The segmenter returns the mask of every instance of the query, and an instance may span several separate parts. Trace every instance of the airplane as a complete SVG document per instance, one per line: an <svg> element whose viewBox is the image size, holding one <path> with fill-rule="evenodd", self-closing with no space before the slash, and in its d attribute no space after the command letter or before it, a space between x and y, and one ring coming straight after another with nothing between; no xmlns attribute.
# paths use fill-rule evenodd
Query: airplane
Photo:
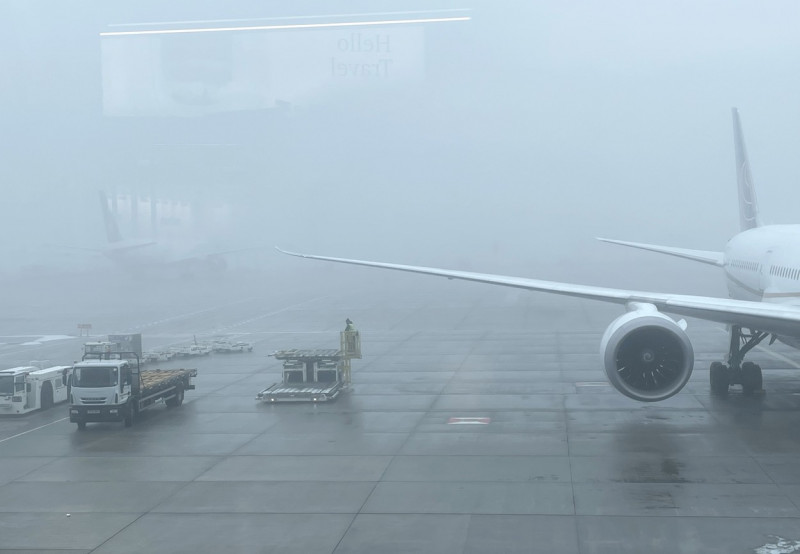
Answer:
<svg viewBox="0 0 800 554"><path fill-rule="evenodd" d="M104 192L100 191L99 196L108 246L103 248L69 247L70 248L99 253L130 274L161 274L165 273L186 276L202 273L218 273L224 271L227 266L226 255L261 248L257 247L205 252L185 245L177 245L173 243L164 243L149 239L123 239L116 219L109 206L108 198Z"/></svg>
<svg viewBox="0 0 800 554"><path fill-rule="evenodd" d="M686 259L723 268L730 298L683 295L618 289L445 269L314 255L278 250L284 254L304 258L430 275L615 303L624 306L626 311L609 325L601 339L601 353L605 374L611 385L626 397L643 402L662 401L678 393L689 380L694 366L693 346L686 332L686 320L676 320L665 313L722 323L730 328L730 339L726 364L715 360L710 367L710 388L713 395L726 395L731 385L741 385L744 393L749 395L762 390L763 379L761 366L744 360L748 352L769 337L769 345L776 340L800 349L800 225L764 225L761 221L738 111L732 108L739 205L740 231L730 239L723 252L696 250L608 239L599 240Z"/></svg>
<svg viewBox="0 0 800 554"><path fill-rule="evenodd" d="M99 196L108 246L98 251L113 261L120 264L125 264L128 259L134 256L133 251L149 247L155 246L157 242L150 240L127 240L122 238L117 222L108 205L108 201L105 193L100 191Z"/></svg>

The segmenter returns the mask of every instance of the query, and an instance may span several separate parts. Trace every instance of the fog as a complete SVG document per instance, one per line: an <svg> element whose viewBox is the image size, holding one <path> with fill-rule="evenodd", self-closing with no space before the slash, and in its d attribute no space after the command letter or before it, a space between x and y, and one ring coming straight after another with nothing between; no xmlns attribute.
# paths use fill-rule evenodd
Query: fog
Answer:
<svg viewBox="0 0 800 554"><path fill-rule="evenodd" d="M626 2L586 3L474 2L455 12L445 3L331 2L138 2L133 5L13 0L0 7L7 28L0 40L0 91L2 214L0 222L1 275L11 283L31 276L121 271L103 256L67 247L107 247L98 193L190 206L191 216L152 229L129 214L117 213L121 231L128 239L153 239L170 248L170 257L255 247L227 257L228 271L287 277L311 287L330 278L370 279L365 268L325 268L273 252L272 245L303 252L665 291L724 294L720 277L711 269L596 242L599 236L720 251L738 226L730 108L739 107L764 221L794 223L799 200L800 38L796 30L800 7L796 2ZM111 31L158 28L158 22L244 20L229 25L343 21L337 14L368 14L402 18L462 17L470 20L394 25L368 31L391 43L391 75L347 75L360 28L273 30L169 36L148 59L141 46L149 37L100 36ZM230 97L208 98L207 88L195 102L150 104L151 81L192 71L210 59L204 71L244 76ZM308 73L316 58L332 59L327 81ZM262 65L273 68L268 86L259 82ZM400 276L392 286L424 277ZM239 44L221 36L246 36Z"/></svg>

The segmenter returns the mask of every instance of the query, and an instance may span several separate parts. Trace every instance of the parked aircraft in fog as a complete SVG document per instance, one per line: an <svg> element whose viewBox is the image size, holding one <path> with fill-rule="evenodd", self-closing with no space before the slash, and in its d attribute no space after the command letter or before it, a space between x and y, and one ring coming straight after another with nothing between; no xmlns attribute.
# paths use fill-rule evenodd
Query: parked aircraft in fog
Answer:
<svg viewBox="0 0 800 554"><path fill-rule="evenodd" d="M719 322L730 326L730 343L726 364L715 362L710 367L711 392L724 395L732 384L741 384L745 393L751 393L762 388L762 370L757 364L744 361L746 354L767 337L800 349L800 225L761 225L756 197L742 134L738 111L733 108L733 123L741 231L730 240L723 252L703 251L605 239L600 240L688 259L721 267L724 271L730 299L646 292L562 283L507 276L284 252L299 257L433 275L623 304L627 311L611 323L602 338L601 351L607 378L618 391L636 401L662 401L678 393L690 379L694 363L693 347L685 331L687 322L673 320L662 312Z"/></svg>
<svg viewBox="0 0 800 554"><path fill-rule="evenodd" d="M238 252L256 249L248 248L220 251L205 251L192 246L172 241L167 243L149 239L123 239L116 219L111 210L105 193L99 192L100 202L103 215L107 245L102 248L69 247L101 254L122 269L131 274L168 275L185 276L206 273L217 273L225 270L227 263L225 256Z"/></svg>

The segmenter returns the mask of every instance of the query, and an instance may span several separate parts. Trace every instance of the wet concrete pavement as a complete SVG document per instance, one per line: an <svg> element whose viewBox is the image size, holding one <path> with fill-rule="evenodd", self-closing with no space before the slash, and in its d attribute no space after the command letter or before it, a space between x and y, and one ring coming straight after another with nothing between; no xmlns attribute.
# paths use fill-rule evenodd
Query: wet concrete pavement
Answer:
<svg viewBox="0 0 800 554"><path fill-rule="evenodd" d="M188 392L182 408L149 410L128 430L120 424L94 424L81 433L65 419L66 407L0 421L0 549L88 552L222 552L372 553L376 552L733 553L800 551L800 415L800 355L781 345L755 351L752 358L764 367L766 394L748 399L735 390L724 400L709 396L708 364L721 357L728 338L715 324L689 322L697 361L694 375L682 394L656 405L628 401L604 382L598 352L600 336L619 310L614 306L475 285L404 276L407 281L372 282L356 288L340 284L309 294L308 288L198 283L171 296L133 303L110 296L90 305L78 294L71 302L58 296L57 311L23 312L23 298L0 323L0 361L5 368L47 358L55 365L77 359L83 339L71 338L24 346L19 335L70 334L76 322L92 322L95 333L142 332L146 349L221 333L255 342L254 353L209 356L187 364L198 369L197 390ZM261 405L255 393L280 378L280 364L266 354L280 348L335 348L347 316L361 329L364 358L353 362L353 389L331 404Z"/></svg>

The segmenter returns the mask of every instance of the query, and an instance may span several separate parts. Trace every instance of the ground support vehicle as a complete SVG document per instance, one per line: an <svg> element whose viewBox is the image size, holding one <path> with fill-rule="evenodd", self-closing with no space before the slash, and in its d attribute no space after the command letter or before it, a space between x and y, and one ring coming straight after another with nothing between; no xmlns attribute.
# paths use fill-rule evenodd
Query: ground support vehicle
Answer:
<svg viewBox="0 0 800 554"><path fill-rule="evenodd" d="M180 358L197 357L211 354L212 349L209 345L203 344L192 344L188 345L184 345L171 347L170 351L172 352L173 357Z"/></svg>
<svg viewBox="0 0 800 554"><path fill-rule="evenodd" d="M141 360L142 356L142 339L141 334L119 334L117 335L108 335L107 341L88 342L84 343L84 352L83 359L98 359L119 358L119 352L128 353L130 357L138 356Z"/></svg>
<svg viewBox="0 0 800 554"><path fill-rule="evenodd" d="M350 385L350 359L361 358L360 335L350 319L346 319L346 327L340 334L340 349L322 349L306 350L294 349L274 352L271 356L283 361L283 378L281 383L275 383L257 394L257 399L268 403L308 401L313 402L326 402L334 399Z"/></svg>
<svg viewBox="0 0 800 554"><path fill-rule="evenodd" d="M169 407L176 407L182 405L185 390L194 390L193 378L197 375L197 369L141 370L137 358L133 359L97 359L83 361L74 365L72 369L69 394L70 402L69 416L71 422L76 423L79 429L83 430L88 422L112 422L123 421L126 427L132 426L139 412L163 402Z"/></svg>
<svg viewBox="0 0 800 554"><path fill-rule="evenodd" d="M212 344L213 353L235 353L252 352L253 346L251 343L240 341L215 340Z"/></svg>
<svg viewBox="0 0 800 554"><path fill-rule="evenodd" d="M268 403L308 401L315 402L323 402L335 399L350 383L350 359L361 358L360 333L347 318L345 329L340 332L340 350L328 349L302 350L294 349L274 352L271 356L283 361L283 378L281 383L276 383L258 393L257 399Z"/></svg>
<svg viewBox="0 0 800 554"><path fill-rule="evenodd" d="M170 351L148 351L143 353L140 362L143 364L150 364L163 362L171 360L174 356L174 353Z"/></svg>
<svg viewBox="0 0 800 554"><path fill-rule="evenodd" d="M341 351L328 349L306 350L295 349L276 352L272 354L276 359L283 360L283 379L281 383L276 383L258 393L257 399L266 402L296 402L300 401L323 402L335 399L345 386L339 366L342 358Z"/></svg>
<svg viewBox="0 0 800 554"><path fill-rule="evenodd" d="M67 379L72 366L58 366L42 369L31 366L23 366L0 371L0 415L7 414L23 414L39 409L46 410L55 404L67 400Z"/></svg>

